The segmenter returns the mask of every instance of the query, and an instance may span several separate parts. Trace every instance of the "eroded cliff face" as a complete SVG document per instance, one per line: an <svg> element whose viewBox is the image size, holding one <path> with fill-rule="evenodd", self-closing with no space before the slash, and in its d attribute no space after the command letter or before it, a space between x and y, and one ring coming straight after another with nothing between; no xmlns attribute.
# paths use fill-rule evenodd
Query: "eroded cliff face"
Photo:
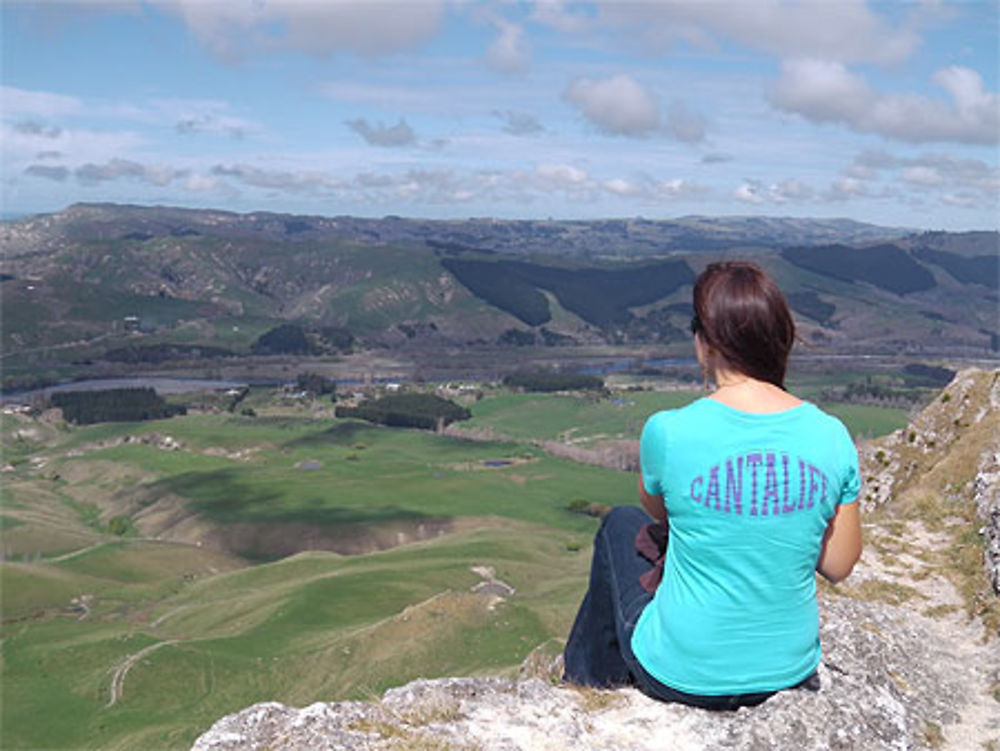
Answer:
<svg viewBox="0 0 1000 751"><path fill-rule="evenodd" d="M782 691L759 707L719 714L651 700L635 690L597 691L558 684L558 667L536 659L519 679L483 677L422 680L388 691L379 702L317 703L299 710L274 703L259 704L222 719L197 740L192 751L241 751L438 749L496 751L699 749L954 749L958 751L1000 748L1000 656L995 620L1000 563L1000 371L965 371L904 430L861 448L862 468L867 486L864 556L845 586L821 588L822 689ZM969 542L980 534L986 548Z"/></svg>

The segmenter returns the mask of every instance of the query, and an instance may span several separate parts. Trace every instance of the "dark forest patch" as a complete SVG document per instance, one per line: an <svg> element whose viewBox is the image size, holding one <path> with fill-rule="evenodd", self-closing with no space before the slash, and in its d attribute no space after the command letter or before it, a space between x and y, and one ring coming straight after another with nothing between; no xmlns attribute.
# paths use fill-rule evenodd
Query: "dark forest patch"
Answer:
<svg viewBox="0 0 1000 751"><path fill-rule="evenodd" d="M471 411L451 401L432 394L415 394L392 394L373 400L366 401L356 407L340 406L336 407L335 414L338 418L355 418L392 427L403 427L425 429L434 429L458 420L468 420L471 416Z"/></svg>
<svg viewBox="0 0 1000 751"><path fill-rule="evenodd" d="M836 310L835 305L821 299L815 292L807 291L803 292L794 292L787 295L788 302L794 311L810 318L824 325L828 325Z"/></svg>
<svg viewBox="0 0 1000 751"><path fill-rule="evenodd" d="M66 421L82 425L103 422L125 422L163 419L185 414L186 410L185 406L168 404L151 388L122 388L116 389L58 392L50 395L51 406L60 408Z"/></svg>
<svg viewBox="0 0 1000 751"><path fill-rule="evenodd" d="M841 245L831 245L803 248L792 248L781 251L781 256L787 261L801 268L847 282L866 282L899 295L930 289L935 286L935 280L929 271L898 246L890 243L860 248Z"/></svg>
<svg viewBox="0 0 1000 751"><path fill-rule="evenodd" d="M694 275L689 266L681 261L669 261L617 269L585 268L569 269L516 261L491 262L454 259L444 259L441 264L476 295L532 326L548 322L551 316L547 301L538 288L552 292L563 307L590 323L603 327L626 323L633 317L628 308L649 304L665 297L683 285L693 283Z"/></svg>
<svg viewBox="0 0 1000 751"><path fill-rule="evenodd" d="M943 269L958 282L995 287L1000 281L1000 255L981 255L970 257L964 257L952 253L925 248L919 248L913 251L913 255L922 261L936 265Z"/></svg>
<svg viewBox="0 0 1000 751"><path fill-rule="evenodd" d="M143 363L160 363L181 360L193 360L240 356L235 352L227 349L211 346L170 344L163 343L150 345L130 345L109 350L104 353L103 359L110 361L134 364Z"/></svg>

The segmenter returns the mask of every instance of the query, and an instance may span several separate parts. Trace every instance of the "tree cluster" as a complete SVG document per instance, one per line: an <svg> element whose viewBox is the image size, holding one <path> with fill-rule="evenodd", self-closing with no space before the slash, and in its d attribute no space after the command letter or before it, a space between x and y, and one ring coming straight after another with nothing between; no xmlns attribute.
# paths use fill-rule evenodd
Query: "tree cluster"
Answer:
<svg viewBox="0 0 1000 751"><path fill-rule="evenodd" d="M342 418L355 418L394 427L407 427L425 429L435 429L459 420L465 420L471 418L471 411L451 401L432 394L395 394L367 401L356 407L338 406L335 411L336 416Z"/></svg>
<svg viewBox="0 0 1000 751"><path fill-rule="evenodd" d="M251 347L252 354L261 355L312 355L327 354L331 352L350 352L355 342L354 336L347 329L333 326L325 326L307 329L300 325L292 323L285 323L267 331L256 340Z"/></svg>
<svg viewBox="0 0 1000 751"><path fill-rule="evenodd" d="M296 383L297 387L302 391L306 391L316 396L320 396L330 394L335 398L336 388L336 381L318 374L312 373L302 373L297 376Z"/></svg>
<svg viewBox="0 0 1000 751"><path fill-rule="evenodd" d="M90 424L102 422L125 421L138 421L167 418L187 412L183 405L172 405L165 402L152 388L143 388L125 388L89 391L59 392L52 394L50 398L51 405L62 409L64 420L79 424Z"/></svg>
<svg viewBox="0 0 1000 751"><path fill-rule="evenodd" d="M130 345L109 350L103 354L104 360L133 364L147 363L154 364L184 360L206 359L225 357L234 357L237 353L227 349L212 346L159 343L151 345Z"/></svg>

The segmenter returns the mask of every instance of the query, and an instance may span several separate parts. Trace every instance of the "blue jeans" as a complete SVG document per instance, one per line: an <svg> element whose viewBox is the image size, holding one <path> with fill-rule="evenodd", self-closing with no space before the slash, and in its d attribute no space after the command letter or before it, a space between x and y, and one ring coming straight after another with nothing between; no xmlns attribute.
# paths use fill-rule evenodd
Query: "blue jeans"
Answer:
<svg viewBox="0 0 1000 751"><path fill-rule="evenodd" d="M645 671L632 651L631 640L637 621L653 595L643 589L639 582L639 577L654 566L636 551L635 539L641 528L653 520L639 507L615 507L604 519L595 537L589 586L570 633L564 653L565 681L575 684L601 688L632 685L654 698L670 702L678 702L707 709L733 709L760 704L776 692L729 695L698 695L679 691L659 682ZM815 674L798 685L814 689Z"/></svg>

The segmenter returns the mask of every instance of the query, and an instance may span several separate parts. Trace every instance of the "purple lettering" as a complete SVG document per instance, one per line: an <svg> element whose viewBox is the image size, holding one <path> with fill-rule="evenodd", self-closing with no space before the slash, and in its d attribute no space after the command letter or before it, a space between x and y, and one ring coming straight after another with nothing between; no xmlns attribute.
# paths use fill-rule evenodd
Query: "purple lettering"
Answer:
<svg viewBox="0 0 1000 751"><path fill-rule="evenodd" d="M817 474L821 478L825 479L819 469L810 464L809 467L809 494L807 508L813 508L815 501L814 497L816 493L816 491L820 489L821 485L817 480Z"/></svg>
<svg viewBox="0 0 1000 751"><path fill-rule="evenodd" d="M762 456L758 453L755 453L746 455L746 465L751 468L751 475L752 479L751 486L752 491L750 499L750 515L757 515L757 468L762 464Z"/></svg>
<svg viewBox="0 0 1000 751"><path fill-rule="evenodd" d="M726 513L731 513L731 500L735 508L735 512L738 516L742 514L742 488L743 466L743 457L736 458L736 469L734 473L732 458L726 460L726 490L725 509Z"/></svg>
<svg viewBox="0 0 1000 751"><path fill-rule="evenodd" d="M719 490L719 465L713 465L710 470L708 485L704 501L705 506L709 508L711 499L714 498L716 510L721 510L721 506Z"/></svg>
<svg viewBox="0 0 1000 751"><path fill-rule="evenodd" d="M801 458L798 460L799 470L800 488L798 508L801 511L804 507L806 495L805 485L806 479L805 480L806 471L804 462Z"/></svg>
<svg viewBox="0 0 1000 751"><path fill-rule="evenodd" d="M783 483L784 499L781 508L782 513L789 513L795 511L795 506L794 501L790 503L789 494L789 458L787 454L782 454L783 476Z"/></svg>
<svg viewBox="0 0 1000 751"><path fill-rule="evenodd" d="M765 456L765 483L763 497L761 503L761 513L765 515L768 513L768 502L770 498L773 505L773 510L775 514L779 514L779 506L778 485L775 467L775 455L769 451Z"/></svg>
<svg viewBox="0 0 1000 751"><path fill-rule="evenodd" d="M690 490L690 494L693 501L699 502L703 499L700 493L696 493L695 488L696 484L702 485L704 484L704 480L702 476L696 476L691 483Z"/></svg>

